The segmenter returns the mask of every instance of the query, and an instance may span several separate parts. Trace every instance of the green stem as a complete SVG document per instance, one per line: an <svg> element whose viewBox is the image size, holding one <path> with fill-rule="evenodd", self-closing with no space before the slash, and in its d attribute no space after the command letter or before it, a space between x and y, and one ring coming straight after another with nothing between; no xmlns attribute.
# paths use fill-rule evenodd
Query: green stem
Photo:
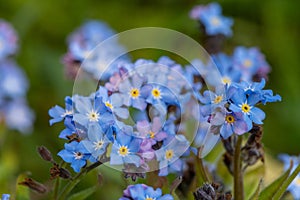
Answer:
<svg viewBox="0 0 300 200"><path fill-rule="evenodd" d="M237 142L235 147L234 156L234 166L233 170L234 180L234 196L235 200L243 200L244 198L244 193L243 176L241 160L241 152L242 140L243 140L242 136L238 136L237 138Z"/></svg>
<svg viewBox="0 0 300 200"><path fill-rule="evenodd" d="M199 149L197 159L196 157L197 165L198 169L202 179L199 180L205 182L210 182L210 179L205 168L203 163L203 159L200 157L202 149L201 146ZM201 185L203 184L201 183L200 183Z"/></svg>
<svg viewBox="0 0 300 200"><path fill-rule="evenodd" d="M67 196L72 190L81 180L81 178L85 175L90 171L108 161L109 161L109 158L105 158L101 160L103 161L98 161L89 166L85 168L73 178L71 182L69 182L63 190L58 198L58 200L65 200Z"/></svg>
<svg viewBox="0 0 300 200"><path fill-rule="evenodd" d="M58 196L58 194L60 183L60 177L57 177L55 181L54 189L53 194L53 199L56 200ZM66 163L67 162L62 161L59 165L59 167L63 167Z"/></svg>
<svg viewBox="0 0 300 200"><path fill-rule="evenodd" d="M202 175L204 182L210 182L210 180L206 170L203 164L203 159L202 158L198 158L199 169Z"/></svg>
<svg viewBox="0 0 300 200"><path fill-rule="evenodd" d="M53 194L55 196L53 196L55 200L57 199L59 186L60 184L60 179L58 176L55 181L54 191Z"/></svg>

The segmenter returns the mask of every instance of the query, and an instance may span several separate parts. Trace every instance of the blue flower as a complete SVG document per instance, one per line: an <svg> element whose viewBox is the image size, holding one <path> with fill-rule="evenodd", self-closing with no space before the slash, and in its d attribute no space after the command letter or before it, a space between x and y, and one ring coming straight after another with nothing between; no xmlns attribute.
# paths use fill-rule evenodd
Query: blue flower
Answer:
<svg viewBox="0 0 300 200"><path fill-rule="evenodd" d="M229 108L229 109L234 112L239 112L243 113L245 121L246 122L249 129L253 128L252 127L252 122L256 123L257 124L263 124L262 119L263 121L265 117L265 113L260 109L254 106L261 100L261 99L259 94L254 94L246 95L244 90L240 88L237 88L235 94L231 97L232 103Z"/></svg>
<svg viewBox="0 0 300 200"><path fill-rule="evenodd" d="M97 124L102 127L102 129L106 131L107 128L113 124L114 120L112 115L108 110L104 103L103 102L101 97L98 97L93 94L92 93L91 97L85 97L79 96L75 98L74 97L73 103L75 104L76 112L74 113L73 120L83 126L87 128L88 128L90 124Z"/></svg>
<svg viewBox="0 0 300 200"><path fill-rule="evenodd" d="M0 19L0 60L7 58L7 57L16 53L18 47L17 42L18 38L16 33L12 26L4 20Z"/></svg>
<svg viewBox="0 0 300 200"><path fill-rule="evenodd" d="M129 112L127 108L123 108L122 106L123 104L123 100L120 96L116 94L108 95L108 91L104 86L103 88L101 85L96 94L97 96L102 97L102 100L107 108L109 110L114 114L119 117L123 119L127 119L129 115Z"/></svg>
<svg viewBox="0 0 300 200"><path fill-rule="evenodd" d="M9 200L10 198L10 194L2 194L2 196L0 200Z"/></svg>
<svg viewBox="0 0 300 200"><path fill-rule="evenodd" d="M54 125L53 124L61 121L68 117L71 118L73 117L73 102L71 97L67 96L65 99L65 109L62 108L62 107L55 105L57 106L53 107L49 110L49 115L53 118L49 120L50 125Z"/></svg>
<svg viewBox="0 0 300 200"><path fill-rule="evenodd" d="M145 92L142 90L141 89L142 84L144 83L144 79L137 74L133 74L130 81L129 78L124 79L119 85L118 88L120 92L121 93L117 93L117 99L118 97L123 99L123 104L127 106L132 106L140 110L144 110L146 108L147 104L145 100L146 92Z"/></svg>
<svg viewBox="0 0 300 200"><path fill-rule="evenodd" d="M245 93L250 95L251 94L257 94L259 95L261 99L260 100L264 105L269 102L274 102L281 101L281 96L277 94L277 95L274 96L272 90L263 90L263 89L265 86L265 79L263 79L259 82L246 82L244 81L239 84L235 85L240 88L244 89Z"/></svg>
<svg viewBox="0 0 300 200"><path fill-rule="evenodd" d="M87 54L101 42L115 34L115 33L108 25L103 22L99 21L89 21L73 32L68 39L69 47L69 49L75 60L77 60L81 61L86 58Z"/></svg>
<svg viewBox="0 0 300 200"><path fill-rule="evenodd" d="M159 172L159 176L166 176L170 173L182 173L183 167L183 161L179 158L188 150L189 146L189 143L183 135L178 135L174 136L170 136L166 139L164 140L163 145L160 149L155 152L156 154L157 159L159 162L159 167L160 171Z"/></svg>
<svg viewBox="0 0 300 200"><path fill-rule="evenodd" d="M176 98L169 89L165 87L158 84L149 84L145 86L144 87L145 90L147 86L148 95L149 94L146 100L149 104L155 105L159 104L160 105L166 106L166 104L169 104L174 105L179 103L177 101L176 103Z"/></svg>
<svg viewBox="0 0 300 200"><path fill-rule="evenodd" d="M5 106L4 110L5 120L6 124L9 128L17 130L23 133L30 133L32 130L33 123L35 118L33 111L29 108L27 104L24 100L20 99L21 100L16 100L9 103Z"/></svg>
<svg viewBox="0 0 300 200"><path fill-rule="evenodd" d="M234 68L237 70L242 72L242 80L246 81L250 81L255 77L253 76L258 75L260 79L261 78L266 78L267 75L270 70L270 68L268 64L265 59L264 55L261 53L259 49L254 47L250 48L242 47L244 46L238 46L234 51L232 59L233 59Z"/></svg>
<svg viewBox="0 0 300 200"><path fill-rule="evenodd" d="M64 145L65 149L61 150L58 154L65 162L70 163L71 163L71 167L73 168L76 173L80 172L80 169L86 165L87 161L90 157L90 154L83 144L80 142L79 142L74 141L70 143L67 143Z"/></svg>
<svg viewBox="0 0 300 200"><path fill-rule="evenodd" d="M197 16L201 23L204 25L205 29L207 35L213 35L222 34L228 37L232 35L231 25L232 26L233 25L233 21L231 18L225 17L222 14L222 10L220 5L216 3L212 3L202 7L197 7L197 9L194 9L192 14Z"/></svg>
<svg viewBox="0 0 300 200"><path fill-rule="evenodd" d="M111 154L110 164L113 165L120 165L128 163L129 164L134 164L138 167L140 166L141 160L141 159L138 154L142 140L134 137L130 132L126 133L121 130L121 131L117 133L116 138L113 144Z"/></svg>
<svg viewBox="0 0 300 200"><path fill-rule="evenodd" d="M248 132L250 130L251 126L249 127L247 123L245 121L243 115L244 114L240 112L236 113L232 112L228 112L225 116L225 120L223 124L221 125L220 132L221 136L225 139L229 138L233 133L240 135L241 135Z"/></svg>
<svg viewBox="0 0 300 200"><path fill-rule="evenodd" d="M163 195L162 192L163 191L159 188L158 188L155 190L151 187L144 184L137 184L135 185L129 185L125 191L124 189L123 196L118 200L171 200L175 199L169 194L167 194Z"/></svg>
<svg viewBox="0 0 300 200"><path fill-rule="evenodd" d="M71 35L68 39L69 51L66 55L64 60L67 68L72 65L69 63L82 62L82 68L87 72L91 73L95 79L106 78L117 70L118 62L130 60L126 55L120 57L118 56L125 54L125 50L118 42L116 37L112 37L115 33L108 25L103 22L99 21L92 20L87 22L76 30ZM117 57L119 57L116 61L113 60ZM112 64L111 61L114 61Z"/></svg>
<svg viewBox="0 0 300 200"><path fill-rule="evenodd" d="M201 106L200 109L202 115L205 116L212 114L216 108L220 107L224 107L224 104L227 103L227 99L225 87L223 85L216 88L216 92L213 92L208 90L204 91L203 96L199 99L201 103L205 104Z"/></svg>
<svg viewBox="0 0 300 200"><path fill-rule="evenodd" d="M233 63L232 58L223 53L219 53L219 54L212 55L213 62L215 63L220 73L222 80L221 80L223 84L226 84L231 85L231 83L238 82L240 82L241 76L241 75L240 71L233 68ZM213 79L217 78L211 73L209 73L207 78ZM209 76L211 75L212 77Z"/></svg>
<svg viewBox="0 0 300 200"><path fill-rule="evenodd" d="M111 143L109 139L105 136L105 134L102 129L98 126L91 124L88 129L88 134L86 139L81 141L81 142L92 156L97 160L106 152L106 149L109 143Z"/></svg>
<svg viewBox="0 0 300 200"><path fill-rule="evenodd" d="M25 74L22 69L17 66L16 63L10 60L4 60L0 62L0 90L3 96L7 97L8 98L18 98L23 97L25 96L28 89L28 82L26 77Z"/></svg>

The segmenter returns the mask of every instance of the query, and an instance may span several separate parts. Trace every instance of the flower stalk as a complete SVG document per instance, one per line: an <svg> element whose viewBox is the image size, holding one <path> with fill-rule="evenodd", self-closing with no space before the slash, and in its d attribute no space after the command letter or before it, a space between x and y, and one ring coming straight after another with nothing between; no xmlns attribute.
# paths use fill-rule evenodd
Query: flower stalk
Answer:
<svg viewBox="0 0 300 200"><path fill-rule="evenodd" d="M62 200L66 199L67 196L72 190L81 180L81 178L85 176L87 173L96 168L104 163L109 161L111 159L106 157L102 159L101 160L103 161L98 161L92 164L84 169L73 178L65 187L57 199L58 200Z"/></svg>
<svg viewBox="0 0 300 200"><path fill-rule="evenodd" d="M242 136L238 136L237 139L237 140L234 153L234 165L233 169L234 185L234 196L235 200L243 200L244 198L244 189L243 178L243 174L241 158L241 151L242 143L243 139Z"/></svg>

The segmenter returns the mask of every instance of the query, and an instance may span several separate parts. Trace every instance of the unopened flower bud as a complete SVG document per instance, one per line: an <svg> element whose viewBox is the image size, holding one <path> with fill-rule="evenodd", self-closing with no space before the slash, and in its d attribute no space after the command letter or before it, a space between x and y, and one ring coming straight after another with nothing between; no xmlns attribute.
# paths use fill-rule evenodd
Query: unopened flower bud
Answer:
<svg viewBox="0 0 300 200"><path fill-rule="evenodd" d="M53 160L52 154L51 153L46 147L42 146L41 146L37 148L39 155L46 161L52 162Z"/></svg>
<svg viewBox="0 0 300 200"><path fill-rule="evenodd" d="M35 191L39 193L43 193L47 192L47 188L42 184L30 178L25 178L25 180L21 182L17 183L20 185L26 186Z"/></svg>

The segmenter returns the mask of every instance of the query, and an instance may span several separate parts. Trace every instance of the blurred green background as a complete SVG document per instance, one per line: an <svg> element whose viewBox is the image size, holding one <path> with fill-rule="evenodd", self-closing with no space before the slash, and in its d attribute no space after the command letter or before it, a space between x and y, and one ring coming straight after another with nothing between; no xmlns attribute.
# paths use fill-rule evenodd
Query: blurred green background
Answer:
<svg viewBox="0 0 300 200"><path fill-rule="evenodd" d="M42 161L36 153L36 147L40 145L46 145L54 154L62 148L63 142L56 138L62 129L64 125L57 125L49 127L48 109L57 104L64 105L64 96L72 94L72 81L66 79L63 73L62 56L67 51L66 38L70 32L79 26L87 19L100 19L105 21L118 32L137 27L154 26L170 28L186 34L196 39L199 37L197 22L190 19L188 15L190 10L194 5L207 3L213 1L179 0L148 0L106 1L88 0L84 1L76 0L71 1L61 0L12 0L8 1L0 0L0 17L12 23L19 35L20 41L20 49L16 58L19 65L23 67L30 81L30 89L28 95L29 104L34 109L36 116L34 131L31 135L25 135L12 131L6 132L2 139L0 159L0 192L14 192L11 183L15 183L17 175L28 170L33 173L32 177L44 182L49 178L49 164ZM300 113L300 41L300 14L299 10L300 4L297 0L226 0L218 2L223 6L223 15L234 17L234 36L227 41L226 51L231 53L233 48L238 45L253 46L259 46L272 67L268 86L283 97L283 102L267 105L264 109L267 115L264 127L264 145L275 156L281 152L293 154L300 154L300 129L299 125ZM115 185L103 193L102 188L98 193L104 195L101 199L115 199L120 196L125 183L118 181L119 172L113 171L112 177L106 179L105 184ZM94 176L86 181L94 181ZM120 189L114 190L115 186ZM115 196L110 196L113 192Z"/></svg>

